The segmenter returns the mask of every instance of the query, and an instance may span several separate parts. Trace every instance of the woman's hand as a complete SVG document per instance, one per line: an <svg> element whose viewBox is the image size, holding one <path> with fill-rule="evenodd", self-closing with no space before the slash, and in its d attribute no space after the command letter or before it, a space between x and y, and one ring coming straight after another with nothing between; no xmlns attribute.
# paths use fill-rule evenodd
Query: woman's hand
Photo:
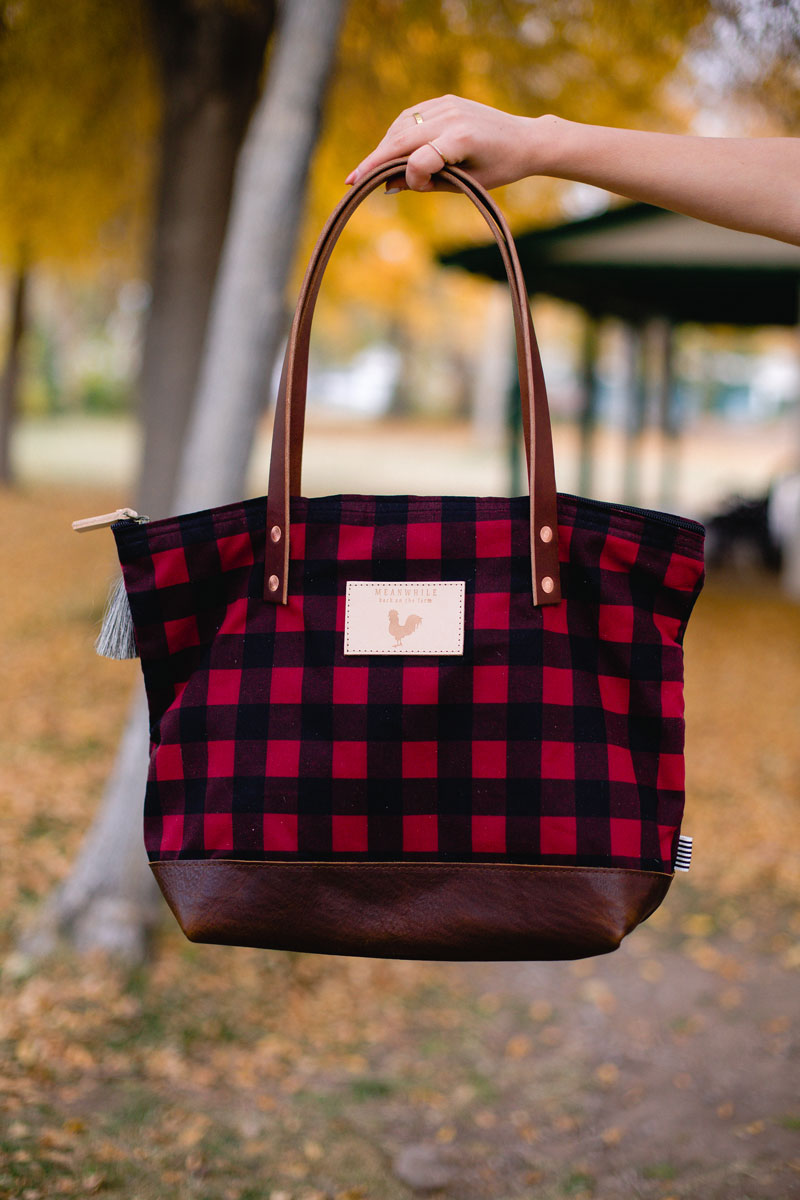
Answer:
<svg viewBox="0 0 800 1200"><path fill-rule="evenodd" d="M405 110L396 118L379 144L347 177L346 184L353 185L369 170L395 158L409 156L404 178L391 181L391 189L406 187L419 191L430 191L434 186L432 176L442 169L444 162L461 165L487 189L518 180L532 173L545 173L545 125L557 119L552 117L530 118L516 116L458 96L447 95L424 101ZM536 162L538 142L541 142L541 165Z"/></svg>
<svg viewBox="0 0 800 1200"><path fill-rule="evenodd" d="M433 178L446 162L461 165L488 189L538 174L586 183L716 224L800 245L800 138L714 138L592 126L549 115L531 118L512 115L464 98L450 95L422 102L403 111L374 150L347 176L346 184L354 184L369 170L395 158L408 157L406 173L391 180L387 190L433 190Z"/></svg>

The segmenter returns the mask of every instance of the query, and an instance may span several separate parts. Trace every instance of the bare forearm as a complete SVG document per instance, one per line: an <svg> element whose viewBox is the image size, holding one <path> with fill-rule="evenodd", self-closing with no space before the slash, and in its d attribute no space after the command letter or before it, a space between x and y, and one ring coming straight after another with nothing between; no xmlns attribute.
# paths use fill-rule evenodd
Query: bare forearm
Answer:
<svg viewBox="0 0 800 1200"><path fill-rule="evenodd" d="M547 175L596 185L631 199L645 201L710 222L800 245L800 138L711 138L638 131L583 124L551 115L531 118L507 113L461 97L448 95L424 102L399 114L378 146L348 176L346 182L353 185L365 172L388 160L407 155L404 185L417 190L429 190L444 161L463 164L487 189L533 175Z"/></svg>
<svg viewBox="0 0 800 1200"><path fill-rule="evenodd" d="M800 139L778 137L751 139L686 136L585 125L553 116L532 119L529 142L529 174L542 174L592 184L629 198L644 201L734 229L763 234L800 245Z"/></svg>

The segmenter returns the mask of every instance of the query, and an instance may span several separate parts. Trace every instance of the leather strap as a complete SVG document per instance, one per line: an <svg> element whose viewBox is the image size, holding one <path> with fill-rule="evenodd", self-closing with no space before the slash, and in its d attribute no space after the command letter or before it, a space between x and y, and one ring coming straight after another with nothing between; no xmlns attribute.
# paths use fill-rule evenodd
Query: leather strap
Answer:
<svg viewBox="0 0 800 1200"><path fill-rule="evenodd" d="M291 497L300 494L303 437L311 323L324 269L347 220L368 194L402 171L407 160L402 157L373 170L342 199L326 223L312 255L300 292L285 355L274 422L268 493L264 597L274 603L288 603L288 572L291 533L289 517ZM522 422L529 478L532 597L534 605L560 602L557 524L557 503L549 410L540 359L527 300L527 291L512 236L503 216L488 193L469 174L457 167L445 167L437 176L464 193L485 218L501 252L510 285L514 317L522 410Z"/></svg>
<svg viewBox="0 0 800 1200"><path fill-rule="evenodd" d="M294 396L290 405L289 469L290 495L299 495L302 454L302 443L311 319L323 272L337 239L350 215L377 183L363 188L348 194L334 212L323 230L306 275L297 307L305 306L297 333L293 381ZM479 188L480 195L470 196L489 224L498 242L512 288L512 296L517 333L518 361L520 375L524 378L525 366L521 351L523 346L522 309L526 312L530 340L535 342L526 299L520 303L514 293L521 277L521 271L515 276L513 266L508 256L507 241L511 236L507 229L493 228L494 214L483 203L482 196L489 200L488 195ZM530 425L523 421L526 455L530 468ZM279 405L285 399L286 377L284 372L279 390ZM470 186L478 187L469 175L461 173ZM271 470L270 482L281 483ZM381 175L386 171L385 167L378 169ZM401 167L405 160L395 160ZM521 294L525 297L524 279ZM397 169L389 164L393 175ZM283 367L288 363L288 353ZM492 211L495 206L489 201Z"/></svg>
<svg viewBox="0 0 800 1200"><path fill-rule="evenodd" d="M352 197L350 193L334 213L323 231L318 244L319 266L313 283L309 280L309 292L298 337L295 361L295 390L301 401L304 413L311 321L324 269L345 223L365 196ZM489 224L497 241L512 288L512 302L517 333L518 351L522 346L521 320L523 308L527 313L531 338L535 340L526 301L519 302L514 293L516 281L504 230L498 227L493 228L494 216L484 204L479 194L469 196ZM297 423L293 422L293 436L291 445L290 486L292 495L299 495L302 453L302 433L297 437ZM523 422L526 460L530 466L530 430L527 422ZM520 376L524 373L524 362L518 355L518 367ZM283 379L278 394L283 395ZM523 298L525 293L523 280Z"/></svg>

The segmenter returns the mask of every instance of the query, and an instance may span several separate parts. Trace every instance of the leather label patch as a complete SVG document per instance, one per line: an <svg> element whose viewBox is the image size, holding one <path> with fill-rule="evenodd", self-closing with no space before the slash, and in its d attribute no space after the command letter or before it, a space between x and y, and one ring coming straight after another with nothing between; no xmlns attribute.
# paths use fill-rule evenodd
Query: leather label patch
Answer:
<svg viewBox="0 0 800 1200"><path fill-rule="evenodd" d="M346 595L344 650L345 655L372 654L423 655L461 655L463 651L465 581L398 582L348 581Z"/></svg>

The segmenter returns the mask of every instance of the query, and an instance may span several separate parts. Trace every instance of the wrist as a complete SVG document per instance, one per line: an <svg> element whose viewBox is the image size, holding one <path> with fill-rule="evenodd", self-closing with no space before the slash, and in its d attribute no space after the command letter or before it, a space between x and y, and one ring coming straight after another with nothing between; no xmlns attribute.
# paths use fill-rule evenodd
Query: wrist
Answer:
<svg viewBox="0 0 800 1200"><path fill-rule="evenodd" d="M532 119L533 129L530 145L531 164L529 173L550 176L567 179L576 178L580 171L580 132L583 126L553 114L546 114Z"/></svg>

